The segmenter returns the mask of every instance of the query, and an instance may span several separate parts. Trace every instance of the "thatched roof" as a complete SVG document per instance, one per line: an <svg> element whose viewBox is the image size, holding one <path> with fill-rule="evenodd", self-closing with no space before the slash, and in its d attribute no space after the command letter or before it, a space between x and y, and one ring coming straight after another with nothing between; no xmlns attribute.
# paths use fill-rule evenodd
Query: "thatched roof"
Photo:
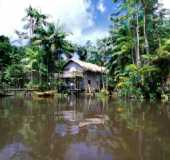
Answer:
<svg viewBox="0 0 170 160"><path fill-rule="evenodd" d="M65 66L71 62L73 62L77 64L81 67L82 67L84 71L88 71L102 73L106 73L106 68L105 67L90 63L79 60L72 59L68 61L68 62Z"/></svg>

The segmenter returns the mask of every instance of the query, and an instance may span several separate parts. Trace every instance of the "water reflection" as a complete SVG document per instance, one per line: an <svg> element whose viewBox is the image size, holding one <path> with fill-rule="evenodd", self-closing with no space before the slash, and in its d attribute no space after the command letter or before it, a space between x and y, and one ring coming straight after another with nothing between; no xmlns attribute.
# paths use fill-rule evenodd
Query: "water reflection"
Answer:
<svg viewBox="0 0 170 160"><path fill-rule="evenodd" d="M69 147L69 148L65 154L65 159L68 160L68 159L71 160L75 160L79 159L84 160L104 160L102 159L109 160L113 160L111 152L110 154L104 151L106 150L102 147L100 147L98 146L85 143L77 143L75 144L71 144Z"/></svg>
<svg viewBox="0 0 170 160"><path fill-rule="evenodd" d="M32 160L81 160L85 159L92 160L115 160L158 160L162 159L166 160L170 159L170 139L169 135L170 131L170 104L150 103L142 103L95 99L88 97L77 98L73 97L50 100L33 100L20 98L0 99L0 160L13 160L17 159Z"/></svg>
<svg viewBox="0 0 170 160"><path fill-rule="evenodd" d="M3 160L8 160L10 159L15 160L13 159L19 160L23 160L21 159L28 160L32 158L28 155L28 152L27 154L28 148L26 146L21 143L13 143L15 144L10 144L5 146L0 152L0 159Z"/></svg>

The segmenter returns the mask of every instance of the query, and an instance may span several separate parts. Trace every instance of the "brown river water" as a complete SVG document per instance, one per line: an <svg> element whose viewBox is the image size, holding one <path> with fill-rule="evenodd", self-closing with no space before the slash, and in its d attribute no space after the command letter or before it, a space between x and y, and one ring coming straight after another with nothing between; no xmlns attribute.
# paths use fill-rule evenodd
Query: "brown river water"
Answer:
<svg viewBox="0 0 170 160"><path fill-rule="evenodd" d="M119 100L100 99L96 98L84 97L74 98L76 97L70 97L41 100L36 100L18 97L0 98L0 160L170 160L170 104L166 103L149 103L143 102L141 103L132 101L130 102Z"/></svg>

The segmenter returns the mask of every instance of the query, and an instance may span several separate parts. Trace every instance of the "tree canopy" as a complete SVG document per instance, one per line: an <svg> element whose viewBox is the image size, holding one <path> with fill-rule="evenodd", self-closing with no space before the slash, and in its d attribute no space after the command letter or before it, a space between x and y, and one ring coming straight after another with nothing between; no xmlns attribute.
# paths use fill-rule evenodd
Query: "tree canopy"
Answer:
<svg viewBox="0 0 170 160"><path fill-rule="evenodd" d="M162 94L166 94L166 82L170 73L170 23L168 10L164 9L158 0L113 0L113 6L115 3L118 7L113 12L110 18L112 24L109 32L109 36L98 40L96 44L93 44L89 41L84 45L75 44L67 40L68 33L65 32L62 25L56 25L54 23L47 21L49 16L42 13L37 9L30 6L26 9L26 14L23 20L26 24L22 27L24 31L16 31L20 39L27 39L29 43L26 46L18 47L11 45L9 38L4 36L0 36L0 54L1 82L11 82L10 77L28 79L24 82L34 81L34 78L29 79L28 74L34 75L36 71L40 80L47 83L57 73L58 75L62 72L62 68L66 62L67 58L71 58L75 52L76 52L80 59L86 61L107 67L108 71L107 79L108 87L110 86L119 92L121 96L140 98L160 98ZM20 69L22 75L18 74ZM13 72L16 68L16 74Z"/></svg>

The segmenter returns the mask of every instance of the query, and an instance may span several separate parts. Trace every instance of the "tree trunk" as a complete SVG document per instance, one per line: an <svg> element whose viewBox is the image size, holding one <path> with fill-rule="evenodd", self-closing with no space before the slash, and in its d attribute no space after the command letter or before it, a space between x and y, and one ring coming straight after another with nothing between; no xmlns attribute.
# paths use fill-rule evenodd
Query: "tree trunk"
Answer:
<svg viewBox="0 0 170 160"><path fill-rule="evenodd" d="M144 11L143 22L144 20L143 27L144 40L145 46L144 45L146 53L148 56L149 52L149 44L147 34L146 27L147 23L146 16L147 16L146 5L147 5L145 0L141 0L142 5L143 4Z"/></svg>
<svg viewBox="0 0 170 160"><path fill-rule="evenodd" d="M145 47L146 54L148 55L149 53L149 44L146 31L146 22L147 24L146 19L146 8L144 5L144 23L143 27L144 33Z"/></svg>
<svg viewBox="0 0 170 160"><path fill-rule="evenodd" d="M158 36L159 46L159 50L162 46L161 43L161 39L159 34Z"/></svg>
<svg viewBox="0 0 170 160"><path fill-rule="evenodd" d="M30 16L30 28L29 32L30 36L29 34L30 37L29 37L31 40L33 33L33 20Z"/></svg>
<svg viewBox="0 0 170 160"><path fill-rule="evenodd" d="M137 42L136 45L136 60L137 66L141 66L140 50L140 43L139 30L139 14L138 16L139 9L137 5L136 19L136 38Z"/></svg>
<svg viewBox="0 0 170 160"><path fill-rule="evenodd" d="M131 55L132 63L135 64L134 53L134 48L132 47L131 51Z"/></svg>

